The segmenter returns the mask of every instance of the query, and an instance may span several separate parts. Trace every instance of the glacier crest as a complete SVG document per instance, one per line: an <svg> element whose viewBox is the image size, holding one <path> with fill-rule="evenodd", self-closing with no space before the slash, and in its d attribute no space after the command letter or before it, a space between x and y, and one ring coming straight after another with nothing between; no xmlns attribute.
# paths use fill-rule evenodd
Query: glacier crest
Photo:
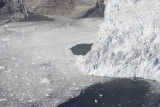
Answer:
<svg viewBox="0 0 160 107"><path fill-rule="evenodd" d="M155 80L160 81L160 0L106 0L105 5L106 3L105 16L105 21L101 25L99 32L99 37L97 42L93 46L91 51L85 56L81 56L77 61L77 65L83 73L89 75L93 75L113 77L141 77L147 79L151 79Z"/></svg>

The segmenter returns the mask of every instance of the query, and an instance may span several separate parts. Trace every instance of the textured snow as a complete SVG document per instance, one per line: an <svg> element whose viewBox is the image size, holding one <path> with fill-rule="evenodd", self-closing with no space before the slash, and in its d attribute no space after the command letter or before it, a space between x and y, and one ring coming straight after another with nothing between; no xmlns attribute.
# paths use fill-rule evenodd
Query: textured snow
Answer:
<svg viewBox="0 0 160 107"><path fill-rule="evenodd" d="M83 57L82 56L77 60L77 65L83 73L89 75L93 75L113 77L141 77L147 79L151 79L156 80L160 82L160 25L160 1L158 0L106 0L105 20L101 26L99 33L99 38L97 42L93 46L91 51L87 55Z"/></svg>

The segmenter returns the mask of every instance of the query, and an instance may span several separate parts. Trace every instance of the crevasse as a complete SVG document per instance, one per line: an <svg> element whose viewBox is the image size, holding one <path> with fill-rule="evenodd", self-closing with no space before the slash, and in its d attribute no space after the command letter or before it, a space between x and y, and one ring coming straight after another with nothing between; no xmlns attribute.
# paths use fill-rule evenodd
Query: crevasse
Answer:
<svg viewBox="0 0 160 107"><path fill-rule="evenodd" d="M77 61L77 65L82 72L88 75L106 76L111 77L141 77L147 79L151 79L156 80L160 82L160 0L105 0L105 19L100 28L99 33L99 37L97 41L93 46L91 51L85 56L79 57Z"/></svg>

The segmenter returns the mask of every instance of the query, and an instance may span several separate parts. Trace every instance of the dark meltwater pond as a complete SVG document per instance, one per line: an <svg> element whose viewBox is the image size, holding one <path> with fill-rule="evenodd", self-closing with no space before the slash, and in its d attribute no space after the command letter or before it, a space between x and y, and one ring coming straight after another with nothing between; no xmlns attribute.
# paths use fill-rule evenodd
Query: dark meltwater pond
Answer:
<svg viewBox="0 0 160 107"><path fill-rule="evenodd" d="M146 82L141 80L120 79L116 80L114 80L107 82L103 84L101 83L91 86L85 90L83 90L79 96L75 98L71 99L63 104L62 104L57 107L156 107L155 103L159 100L153 99L158 95L151 93L149 93L149 89L150 87L149 83Z"/></svg>
<svg viewBox="0 0 160 107"><path fill-rule="evenodd" d="M79 44L77 45L72 47L71 50L74 55L85 55L90 51L93 44Z"/></svg>

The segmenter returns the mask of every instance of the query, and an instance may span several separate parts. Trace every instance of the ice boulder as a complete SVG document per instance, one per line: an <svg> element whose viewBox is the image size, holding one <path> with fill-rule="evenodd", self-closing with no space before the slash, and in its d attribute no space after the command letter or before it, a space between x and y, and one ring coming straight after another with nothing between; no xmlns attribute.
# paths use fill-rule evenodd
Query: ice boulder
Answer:
<svg viewBox="0 0 160 107"><path fill-rule="evenodd" d="M100 28L99 33L99 37L97 41L93 46L91 51L85 56L80 56L77 62L77 65L82 72L88 75L106 76L111 77L141 77L147 79L151 79L156 80L160 82L160 0L105 0L105 19Z"/></svg>

